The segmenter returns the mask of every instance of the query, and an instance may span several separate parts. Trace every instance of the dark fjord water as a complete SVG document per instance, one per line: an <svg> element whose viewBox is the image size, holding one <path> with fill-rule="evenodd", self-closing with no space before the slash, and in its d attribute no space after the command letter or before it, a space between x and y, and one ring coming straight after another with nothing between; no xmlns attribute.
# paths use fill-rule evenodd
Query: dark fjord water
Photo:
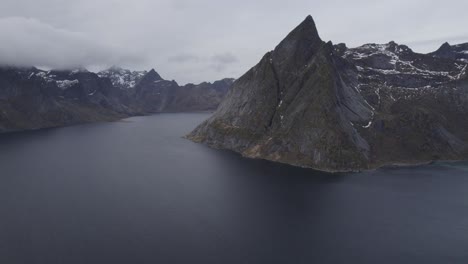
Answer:
<svg viewBox="0 0 468 264"><path fill-rule="evenodd" d="M0 263L50 264L181 263L224 263L381 263L468 263L468 163L446 164L397 169L384 169L368 173L331 175L258 160L248 160L226 151L214 150L181 138L205 118L208 114L164 114L147 117L131 118L121 122L95 124L5 135L0 136Z"/></svg>

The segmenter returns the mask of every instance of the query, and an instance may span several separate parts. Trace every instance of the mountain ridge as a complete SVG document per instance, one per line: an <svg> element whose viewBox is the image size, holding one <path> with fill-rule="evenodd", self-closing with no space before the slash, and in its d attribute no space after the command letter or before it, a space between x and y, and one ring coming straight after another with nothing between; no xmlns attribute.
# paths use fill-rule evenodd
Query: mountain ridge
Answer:
<svg viewBox="0 0 468 264"><path fill-rule="evenodd" d="M176 82L166 81L153 69L149 71L132 71L116 67L96 73L84 69L70 70L43 70L33 67L13 67L5 66L0 68L0 132L6 132L71 125L81 123L100 121L112 121L131 116L163 112L206 111L215 110L231 84L233 79L214 84L204 83L199 85L179 86ZM152 97L145 97L138 93L143 90L150 93L159 88L145 83L143 79L175 84L169 89L165 89ZM162 100L168 104L161 104Z"/></svg>

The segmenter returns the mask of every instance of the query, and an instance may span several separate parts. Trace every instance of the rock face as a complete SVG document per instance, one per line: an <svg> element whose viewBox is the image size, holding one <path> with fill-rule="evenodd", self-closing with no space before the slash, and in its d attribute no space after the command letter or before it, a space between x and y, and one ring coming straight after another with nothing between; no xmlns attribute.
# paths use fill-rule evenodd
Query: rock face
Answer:
<svg viewBox="0 0 468 264"><path fill-rule="evenodd" d="M32 67L27 68L0 67L0 132L4 132L49 127L63 126L80 123L98 121L110 121L130 116L160 112L173 112L215 110L234 80L222 81L221 89L218 81L213 84L206 83L181 87L174 81L164 81L155 70L138 72L114 67L108 70L96 74L83 69L71 71L43 71Z"/></svg>
<svg viewBox="0 0 468 264"><path fill-rule="evenodd" d="M319 38L313 18L309 16L272 51L267 53L260 62L235 82L214 115L194 130L188 137L197 142L203 142L213 147L233 150L247 157L258 158L327 171L355 171L375 168L389 164L410 164L426 162L439 159L452 160L468 158L468 82L465 58L456 54L468 54L468 45L451 46L430 54L417 54L406 46L391 42L387 44L368 44L357 48L349 49L343 44L334 45L330 42L326 43Z"/></svg>

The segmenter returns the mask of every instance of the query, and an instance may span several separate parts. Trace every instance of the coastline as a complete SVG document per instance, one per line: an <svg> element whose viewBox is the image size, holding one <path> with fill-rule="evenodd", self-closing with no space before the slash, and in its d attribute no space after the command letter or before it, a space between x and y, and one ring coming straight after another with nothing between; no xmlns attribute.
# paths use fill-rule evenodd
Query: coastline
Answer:
<svg viewBox="0 0 468 264"><path fill-rule="evenodd" d="M307 166L306 165L290 163L271 159L263 157L253 157L245 154L241 152L219 146L208 144L200 140L196 140L189 135L182 137L195 143L202 144L208 147L219 150L226 150L238 154L243 158L252 159L263 160L282 164L300 168L309 169L316 171L332 174L349 173L359 173L375 171L380 169L384 169L412 167L425 166L433 164L437 162L460 162L467 161L462 159L452 160L447 160L443 159L437 160L417 161L411 162L387 162L379 164L371 164L367 168L351 169L343 169L323 168Z"/></svg>

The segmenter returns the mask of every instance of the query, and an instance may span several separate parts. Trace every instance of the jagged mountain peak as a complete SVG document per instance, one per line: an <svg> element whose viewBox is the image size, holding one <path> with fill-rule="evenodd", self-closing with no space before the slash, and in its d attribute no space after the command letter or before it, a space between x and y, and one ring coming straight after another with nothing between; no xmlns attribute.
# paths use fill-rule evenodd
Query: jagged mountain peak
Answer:
<svg viewBox="0 0 468 264"><path fill-rule="evenodd" d="M437 56L442 57L451 56L449 55L452 51L452 47L448 42L444 42L435 52L432 53Z"/></svg>
<svg viewBox="0 0 468 264"><path fill-rule="evenodd" d="M451 45L447 42L445 42L440 48L430 54L430 55L441 58L449 59L453 59L466 63L468 63L468 43L463 43L455 45Z"/></svg>
<svg viewBox="0 0 468 264"><path fill-rule="evenodd" d="M296 28L295 30L300 30L311 33L314 35L318 36L318 33L316 25L314 20L311 15L308 15ZM294 30L293 31L294 33Z"/></svg>
<svg viewBox="0 0 468 264"><path fill-rule="evenodd" d="M284 38L282 42L278 45L276 49L289 45L298 41L303 41L309 44L314 44L318 41L321 41L319 34L312 16L308 15L306 19L302 22Z"/></svg>
<svg viewBox="0 0 468 264"><path fill-rule="evenodd" d="M156 72L154 68L152 69L148 72L144 78L150 78L156 80L163 80L163 78Z"/></svg>
<svg viewBox="0 0 468 264"><path fill-rule="evenodd" d="M141 92L148 89L144 89L148 87L154 87L156 83L159 87L163 81L165 85L166 84L171 82L163 79L162 78L154 69L151 69L151 70L147 72L135 86L136 90L137 90L137 94L141 95L142 93Z"/></svg>
<svg viewBox="0 0 468 264"><path fill-rule="evenodd" d="M468 65L461 63L468 60L468 47L446 45L448 52L437 55L416 53L406 46L392 41L385 44L368 44L349 49L343 44L335 45L321 41L312 17L308 17L291 32L272 52L268 52L259 63L234 83L226 98L213 116L195 129L188 137L197 142L202 142L214 147L233 150L247 157L260 158L324 170L341 171L368 169L394 163L416 163L439 159L459 159L468 157L468 123L465 117L468 113L467 76Z"/></svg>
<svg viewBox="0 0 468 264"><path fill-rule="evenodd" d="M450 47L452 46L447 42L446 42L442 44L440 48L441 49L451 48Z"/></svg>
<svg viewBox="0 0 468 264"><path fill-rule="evenodd" d="M296 66L306 63L321 47L324 44L319 35L314 21L310 15L284 38L274 50L272 54L272 58L277 66L285 65L287 67L291 67L293 63Z"/></svg>

